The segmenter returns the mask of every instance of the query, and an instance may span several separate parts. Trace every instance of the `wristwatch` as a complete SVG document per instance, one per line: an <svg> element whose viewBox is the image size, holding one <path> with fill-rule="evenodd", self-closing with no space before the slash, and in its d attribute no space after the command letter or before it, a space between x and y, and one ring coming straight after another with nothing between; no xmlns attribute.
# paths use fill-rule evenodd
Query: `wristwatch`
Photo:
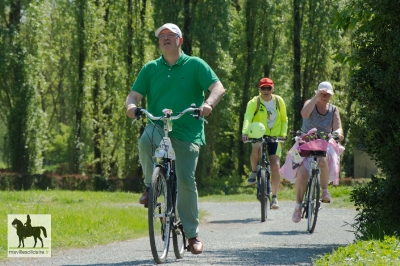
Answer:
<svg viewBox="0 0 400 266"><path fill-rule="evenodd" d="M214 106L213 107L212 101L208 100L207 100L204 102L209 105L209 107L210 105L213 110Z"/></svg>

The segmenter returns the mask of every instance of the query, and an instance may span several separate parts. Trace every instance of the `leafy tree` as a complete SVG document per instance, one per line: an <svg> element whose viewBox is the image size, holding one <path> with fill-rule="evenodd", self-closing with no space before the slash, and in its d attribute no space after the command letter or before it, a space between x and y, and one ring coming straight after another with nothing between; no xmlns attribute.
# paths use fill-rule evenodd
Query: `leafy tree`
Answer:
<svg viewBox="0 0 400 266"><path fill-rule="evenodd" d="M339 31L333 26L334 22L335 14L338 8L338 2L326 1L309 1L293 0L293 52L294 56L293 65L294 76L293 83L293 90L294 96L293 100L294 114L293 122L295 131L301 128L302 119L300 113L305 101L313 95L315 89L320 82L327 80L334 84L336 94L336 82L341 82L341 77L334 74L334 69L331 67L334 63L331 57L334 51L333 47L340 39Z"/></svg>
<svg viewBox="0 0 400 266"><path fill-rule="evenodd" d="M276 1L264 0L245 1L239 0L224 1L186 0L138 0L16 1L4 0L0 5L0 104L0 121L2 128L7 128L8 157L14 171L40 173L52 164L63 164L63 172L125 177L141 177L142 173L138 160L137 142L141 129L126 117L123 103L137 75L144 64L160 55L153 29L167 22L173 22L181 27L185 39L183 49L185 53L205 59L218 75L227 90L226 95L210 117L206 129L207 146L202 147L196 175L199 184L228 181L240 184L247 169L250 147L243 144L240 140L243 117L248 100L256 94L260 77L269 76L275 81L277 93L285 99L290 117L289 127L293 126L294 114L300 110L291 103L293 98L303 101L313 90L307 90L323 79L333 80L337 101L339 108L354 109L345 92L348 87L347 70L339 59L333 58L331 54L341 52L349 41L332 28L331 17L339 2L299 1L300 32L298 37L301 53L298 60L299 72L298 89L293 90L293 31L292 2L287 0ZM297 91L301 94L301 98L292 94ZM147 106L144 99L141 106Z"/></svg>
<svg viewBox="0 0 400 266"><path fill-rule="evenodd" d="M7 120L8 132L7 136L9 156L12 170L22 172L27 172L29 168L29 151L26 147L28 140L27 131L29 122L28 117L30 102L29 96L31 91L26 81L27 80L24 66L26 57L20 34L23 17L23 12L28 6L30 1L5 1L1 6L2 25L1 30L2 39L0 52L1 58L1 83L2 87L1 98L5 104L6 109L4 113L7 114ZM35 141L33 138L31 144L35 145Z"/></svg>
<svg viewBox="0 0 400 266"><path fill-rule="evenodd" d="M355 116L357 118L351 126L351 134L356 137L358 147L363 148L375 161L385 175L383 178L373 177L371 182L364 187L355 189L352 195L352 199L358 207L359 212L354 225L358 238L381 238L385 235L397 235L400 230L400 208L398 204L400 197L399 189L400 185L400 165L394 157L400 152L400 117L398 116L400 103L400 77L398 71L400 67L399 59L400 49L398 44L400 40L400 3L386 0L374 1L369 0L365 1L351 0L341 14L340 26L345 29L354 29L353 40L353 52L351 56L352 68L352 82L350 88L350 96L357 104Z"/></svg>

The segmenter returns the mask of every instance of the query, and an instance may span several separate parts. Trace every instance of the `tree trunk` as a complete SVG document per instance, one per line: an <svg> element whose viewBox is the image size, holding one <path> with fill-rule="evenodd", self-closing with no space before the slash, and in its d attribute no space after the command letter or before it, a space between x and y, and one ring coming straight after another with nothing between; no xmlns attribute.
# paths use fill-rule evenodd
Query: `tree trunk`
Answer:
<svg viewBox="0 0 400 266"><path fill-rule="evenodd" d="M14 37L19 34L22 6L22 1L11 1L9 14L8 35L8 42L7 44L14 58L13 58L9 72L11 90L12 99L11 104L11 109L8 120L8 141L10 152L10 160L12 170L18 172L28 172L28 163L29 157L27 148L25 148L26 142L26 134L28 114L27 115L28 100L26 96L27 92L25 88L25 77L23 72L24 60L19 42L15 42Z"/></svg>
<svg viewBox="0 0 400 266"><path fill-rule="evenodd" d="M293 126L294 124L294 130L299 130L301 127L302 120L300 112L302 108L303 102L301 92L301 45L300 41L301 31L300 5L300 0L293 0L293 13L294 25L293 32L294 30L293 39L293 51L294 55L293 62L293 74L294 78L293 83L293 89L294 95L293 99L294 113Z"/></svg>
<svg viewBox="0 0 400 266"><path fill-rule="evenodd" d="M84 17L86 6L86 0L78 0L77 3L77 23L76 27L77 31L78 67L78 73L77 90L74 96L75 104L75 121L73 145L73 152L72 156L71 169L73 173L79 173L80 169L82 151L81 138L81 132L83 112L83 105L82 100L84 96L84 75L85 53L84 41L85 35L85 26Z"/></svg>
<svg viewBox="0 0 400 266"><path fill-rule="evenodd" d="M252 68L254 53L254 41L255 22L253 16L253 8L256 3L252 3L251 1L246 3L245 11L246 13L246 43L247 49L245 66L244 73L244 80L243 95L240 102L239 110L246 110L247 104L249 100L250 96L250 88L252 73ZM238 148L238 174L240 179L245 174L244 169L245 159L243 155L245 154L244 143L241 142ZM240 137L242 133L244 115L244 111L240 112L238 133Z"/></svg>

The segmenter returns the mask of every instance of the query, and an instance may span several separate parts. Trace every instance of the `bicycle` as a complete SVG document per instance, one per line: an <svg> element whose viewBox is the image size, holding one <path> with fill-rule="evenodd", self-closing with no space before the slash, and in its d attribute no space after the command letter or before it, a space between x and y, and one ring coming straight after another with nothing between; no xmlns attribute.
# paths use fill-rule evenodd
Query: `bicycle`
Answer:
<svg viewBox="0 0 400 266"><path fill-rule="evenodd" d="M328 136L323 136L324 132L318 133L320 134L315 133L314 140L323 140L319 143L322 149L318 150L304 150L296 155L295 153L291 155L305 157L307 162L310 164L311 172L307 183L306 190L304 195L302 204L303 210L301 218L307 218L307 230L309 233L313 233L315 229L317 221L318 213L321 208L320 195L320 169L318 163L318 159L322 157L326 157L326 152L328 144L329 138ZM297 136L295 137L305 136L306 134L300 131L293 131L289 134ZM332 133L332 138L336 140L338 139L338 134L335 132Z"/></svg>
<svg viewBox="0 0 400 266"><path fill-rule="evenodd" d="M177 189L177 179L175 171L175 155L168 132L172 130L172 120L178 119L188 112L193 112L192 116L197 119L200 119L207 123L205 119L199 115L201 113L194 103L189 107L174 117L172 110L166 109L163 110L164 115L156 117L143 108L138 107L135 111L135 115L138 119L144 113L152 124L152 120L159 120L163 121L163 126L164 136L154 154L156 161L149 190L148 215L148 221L150 244L153 257L157 264L161 264L165 262L167 257L170 243L171 232L172 236L175 258L182 259L188 247L186 245L186 238L177 208L177 200L178 196Z"/></svg>
<svg viewBox="0 0 400 266"><path fill-rule="evenodd" d="M245 143L249 142L252 143L262 142L262 147L260 159L258 166L259 168L257 172L257 186L256 198L260 201L261 205L261 222L265 222L267 217L268 200L270 203L270 209L272 208L271 193L271 183L270 179L271 174L269 157L267 144L277 142L283 142L287 139L284 137L272 137L266 135L260 138L249 138Z"/></svg>

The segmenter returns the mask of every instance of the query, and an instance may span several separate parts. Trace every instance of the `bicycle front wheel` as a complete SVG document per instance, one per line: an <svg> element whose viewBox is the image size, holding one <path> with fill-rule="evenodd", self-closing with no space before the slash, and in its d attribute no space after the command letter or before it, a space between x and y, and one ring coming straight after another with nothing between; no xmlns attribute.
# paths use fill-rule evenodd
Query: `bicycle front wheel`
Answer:
<svg viewBox="0 0 400 266"><path fill-rule="evenodd" d="M173 242L175 257L178 259L182 259L186 250L186 238L183 230L183 226L181 222L177 208L177 201L175 201L175 206L174 213L175 213L172 231Z"/></svg>
<svg viewBox="0 0 400 266"><path fill-rule="evenodd" d="M167 183L163 168L161 166L157 166L153 172L152 180L149 192L148 213L148 221L150 244L153 257L156 263L160 264L165 262L167 257L170 239L170 221L168 203L168 192Z"/></svg>
<svg viewBox="0 0 400 266"><path fill-rule="evenodd" d="M319 196L320 198L320 191L319 174L313 174L313 175L309 183L308 194L307 203L308 201L307 208L307 230L309 233L313 233L316 225L318 212L320 207Z"/></svg>
<svg viewBox="0 0 400 266"><path fill-rule="evenodd" d="M267 205L268 207L267 200L267 193L266 174L266 170L265 168L261 168L260 172L260 176L258 180L258 197L261 204L261 222L265 222L267 217Z"/></svg>

